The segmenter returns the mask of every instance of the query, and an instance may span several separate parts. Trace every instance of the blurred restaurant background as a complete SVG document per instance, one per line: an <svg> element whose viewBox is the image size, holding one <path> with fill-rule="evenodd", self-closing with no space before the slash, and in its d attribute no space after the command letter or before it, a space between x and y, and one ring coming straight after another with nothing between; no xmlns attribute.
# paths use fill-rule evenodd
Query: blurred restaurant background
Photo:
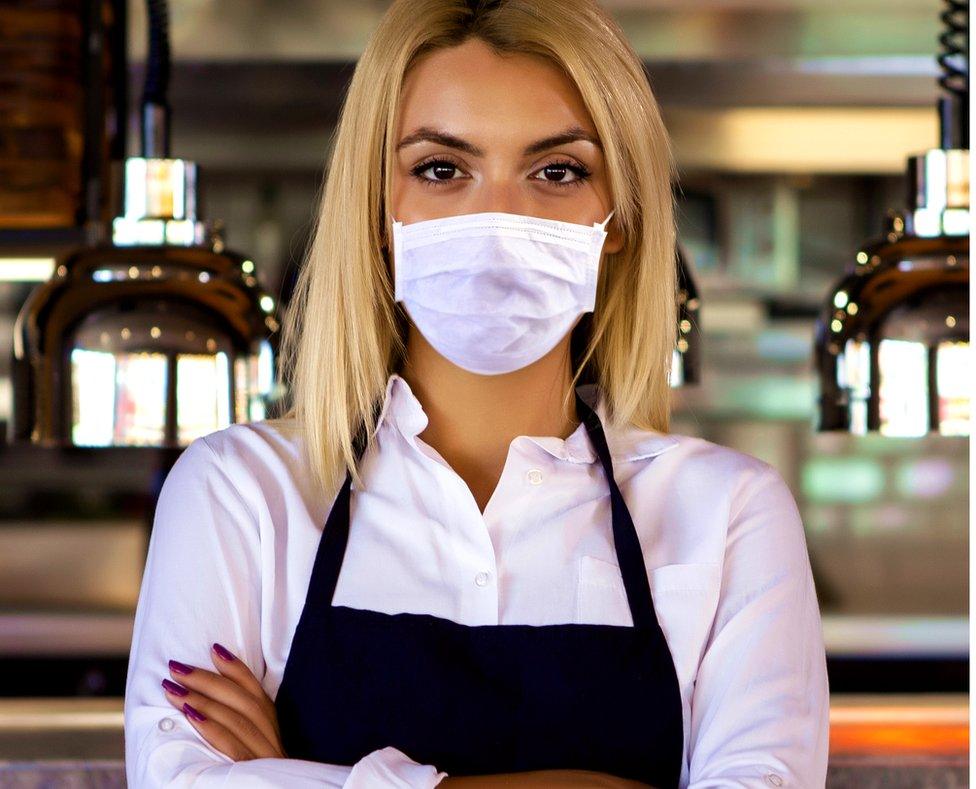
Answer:
<svg viewBox="0 0 976 789"><path fill-rule="evenodd" d="M803 518L823 617L832 695L830 786L965 786L969 769L969 329L968 3L927 0L602 0L642 57L671 134L678 163L679 249L683 304L673 383L673 431L735 447L773 464L791 485ZM7 770L111 784L122 779L121 702L132 623L156 495L181 446L230 422L262 419L288 400L275 383L278 325L307 245L334 123L356 59L387 3L376 0L174 0L166 5L140 0L23 0L0 4L0 786Z"/></svg>

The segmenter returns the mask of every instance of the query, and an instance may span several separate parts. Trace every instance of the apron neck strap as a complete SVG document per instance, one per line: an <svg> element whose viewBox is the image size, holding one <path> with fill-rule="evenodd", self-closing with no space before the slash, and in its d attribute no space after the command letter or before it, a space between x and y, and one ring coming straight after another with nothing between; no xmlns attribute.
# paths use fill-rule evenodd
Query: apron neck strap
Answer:
<svg viewBox="0 0 976 789"><path fill-rule="evenodd" d="M653 628L657 624L642 548L629 510L616 482L604 428L596 412L586 402L577 389L576 396L577 410L600 461L610 491L613 541L635 628Z"/></svg>

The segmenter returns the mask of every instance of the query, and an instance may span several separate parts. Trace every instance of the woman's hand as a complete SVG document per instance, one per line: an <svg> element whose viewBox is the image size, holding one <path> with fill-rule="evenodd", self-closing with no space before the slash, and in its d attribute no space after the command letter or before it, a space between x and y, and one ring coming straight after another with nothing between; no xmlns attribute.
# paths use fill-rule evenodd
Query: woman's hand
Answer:
<svg viewBox="0 0 976 789"><path fill-rule="evenodd" d="M217 750L236 761L270 757L285 758L281 743L275 706L246 665L218 643L213 644L210 656L219 673L169 660L171 679L162 679L162 685L169 702L182 711L193 727Z"/></svg>

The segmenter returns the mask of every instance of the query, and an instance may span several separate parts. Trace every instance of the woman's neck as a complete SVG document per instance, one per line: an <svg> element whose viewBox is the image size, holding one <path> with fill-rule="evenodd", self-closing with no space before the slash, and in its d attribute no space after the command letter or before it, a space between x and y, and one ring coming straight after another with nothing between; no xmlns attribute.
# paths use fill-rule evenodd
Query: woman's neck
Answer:
<svg viewBox="0 0 976 789"><path fill-rule="evenodd" d="M571 380L569 335L550 352L533 364L511 373L488 376L473 374L455 365L436 352L411 323L407 343L407 359L400 373L420 402L428 418L428 425L420 435L421 439L436 450L468 484L482 512L495 488L504 466L511 441L519 435L568 437L579 425L574 398L570 403L570 415L564 414L562 402Z"/></svg>

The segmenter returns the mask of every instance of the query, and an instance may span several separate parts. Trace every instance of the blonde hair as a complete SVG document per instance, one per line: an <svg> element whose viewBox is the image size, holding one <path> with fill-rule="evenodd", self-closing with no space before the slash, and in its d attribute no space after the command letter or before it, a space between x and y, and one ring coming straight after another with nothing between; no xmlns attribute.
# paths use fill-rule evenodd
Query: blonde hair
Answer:
<svg viewBox="0 0 976 789"><path fill-rule="evenodd" d="M640 61L615 22L593 0L396 0L387 10L358 61L340 112L311 243L284 318L279 370L293 400L283 419L294 419L314 481L325 490L336 492L348 469L360 486L353 442L360 428L372 437L389 374L400 369L406 350L402 305L396 305L384 245L393 166L398 99L406 73L418 55L479 37L500 53L527 53L548 57L576 84L603 146L614 216L624 234L624 248L602 260L595 309L573 329L572 387L566 393L567 404L578 383L596 383L604 394L609 429L625 423L666 433L669 424L671 359L676 340L677 304L673 180L675 169L668 134Z"/></svg>

